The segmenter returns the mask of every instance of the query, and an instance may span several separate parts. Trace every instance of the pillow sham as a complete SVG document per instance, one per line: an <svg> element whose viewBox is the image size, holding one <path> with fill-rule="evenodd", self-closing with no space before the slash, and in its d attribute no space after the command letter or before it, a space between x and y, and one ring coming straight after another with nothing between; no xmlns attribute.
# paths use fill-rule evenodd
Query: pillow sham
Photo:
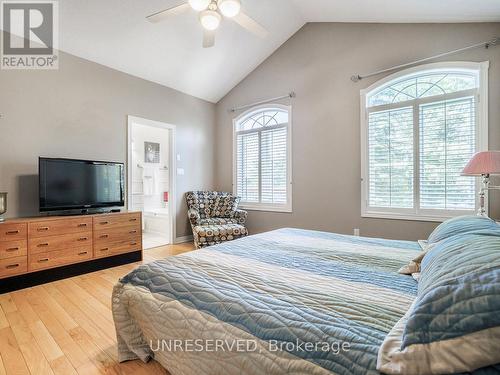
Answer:
<svg viewBox="0 0 500 375"><path fill-rule="evenodd" d="M426 251L429 246L429 244L427 240L419 240L417 241L422 250Z"/></svg>
<svg viewBox="0 0 500 375"><path fill-rule="evenodd" d="M450 219L440 224L430 235L428 239L428 244L432 244L453 236L455 235L484 230L496 230L500 227L495 221L487 217L470 215L465 216L461 216Z"/></svg>
<svg viewBox="0 0 500 375"><path fill-rule="evenodd" d="M411 275L416 281L419 281L421 269L421 263L427 253L434 244L430 244L425 240L417 240L422 250L421 252L406 265L400 268L398 271L401 274L407 275Z"/></svg>
<svg viewBox="0 0 500 375"><path fill-rule="evenodd" d="M423 250L425 251L422 251L406 265L400 268L398 272L401 274L408 275L413 275L421 272L421 263L428 250ZM414 277L418 282L418 277Z"/></svg>
<svg viewBox="0 0 500 375"><path fill-rule="evenodd" d="M418 293L413 305L388 335L379 351L377 367L381 372L389 374L413 374L417 375L446 374L467 372L500 363L500 293L500 230L486 230L448 238L431 247L422 262Z"/></svg>

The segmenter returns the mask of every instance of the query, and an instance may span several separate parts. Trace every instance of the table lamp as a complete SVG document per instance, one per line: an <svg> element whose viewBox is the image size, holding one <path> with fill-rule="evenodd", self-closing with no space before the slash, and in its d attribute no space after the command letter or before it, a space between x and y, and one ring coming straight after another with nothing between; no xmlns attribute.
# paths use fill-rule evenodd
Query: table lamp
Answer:
<svg viewBox="0 0 500 375"><path fill-rule="evenodd" d="M485 203L485 195L487 190L500 190L500 186L490 186L490 175L500 175L500 151L487 151L485 152L480 152L475 154L462 171L462 175L467 176L482 176L482 186L479 193L480 203L480 207L478 211L478 216L486 216Z"/></svg>

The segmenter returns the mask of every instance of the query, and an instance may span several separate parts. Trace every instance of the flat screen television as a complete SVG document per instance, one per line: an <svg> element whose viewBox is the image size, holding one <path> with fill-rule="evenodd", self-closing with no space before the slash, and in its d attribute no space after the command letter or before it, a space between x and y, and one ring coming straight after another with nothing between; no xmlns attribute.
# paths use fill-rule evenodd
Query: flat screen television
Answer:
<svg viewBox="0 0 500 375"><path fill-rule="evenodd" d="M71 211L79 210L84 212L112 207L124 207L124 163L67 159L45 158L39 157L39 196L40 212Z"/></svg>

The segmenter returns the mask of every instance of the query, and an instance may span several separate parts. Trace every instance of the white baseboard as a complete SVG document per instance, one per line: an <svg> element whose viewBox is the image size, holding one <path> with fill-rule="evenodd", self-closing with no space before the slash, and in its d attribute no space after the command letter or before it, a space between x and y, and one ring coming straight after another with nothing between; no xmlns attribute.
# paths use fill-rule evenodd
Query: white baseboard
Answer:
<svg viewBox="0 0 500 375"><path fill-rule="evenodd" d="M191 235L187 235L189 236L176 237L174 243L177 244L189 242L192 242L193 240L193 236Z"/></svg>

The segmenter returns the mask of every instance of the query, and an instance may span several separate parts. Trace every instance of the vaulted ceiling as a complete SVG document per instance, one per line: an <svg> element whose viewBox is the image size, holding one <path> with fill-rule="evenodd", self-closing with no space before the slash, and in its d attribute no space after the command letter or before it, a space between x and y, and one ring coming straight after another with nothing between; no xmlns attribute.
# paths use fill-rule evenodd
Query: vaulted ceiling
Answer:
<svg viewBox="0 0 500 375"><path fill-rule="evenodd" d="M229 20L224 20L217 32L216 47L208 49L201 48L202 32L196 12L190 11L156 24L149 23L145 18L149 14L180 4L185 0L59 0L60 14L60 50L169 87L211 102L217 102L307 22L473 22L500 21L500 0L273 0L242 0L243 10L271 31L266 39L256 37Z"/></svg>

